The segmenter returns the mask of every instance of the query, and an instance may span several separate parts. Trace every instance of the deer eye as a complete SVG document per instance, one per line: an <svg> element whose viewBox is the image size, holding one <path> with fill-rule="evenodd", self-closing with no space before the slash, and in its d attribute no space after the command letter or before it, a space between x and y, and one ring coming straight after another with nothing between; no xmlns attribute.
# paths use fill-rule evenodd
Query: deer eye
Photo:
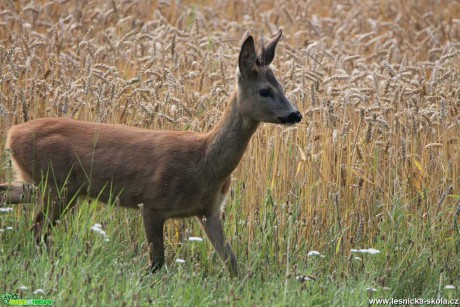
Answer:
<svg viewBox="0 0 460 307"><path fill-rule="evenodd" d="M259 94L263 97L272 97L273 95L269 89L261 89L259 92Z"/></svg>

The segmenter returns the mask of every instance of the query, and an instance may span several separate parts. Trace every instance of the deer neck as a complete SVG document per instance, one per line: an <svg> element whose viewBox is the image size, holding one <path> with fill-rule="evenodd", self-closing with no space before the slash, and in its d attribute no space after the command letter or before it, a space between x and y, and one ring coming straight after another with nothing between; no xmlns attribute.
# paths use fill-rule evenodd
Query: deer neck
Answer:
<svg viewBox="0 0 460 307"><path fill-rule="evenodd" d="M214 182L223 180L229 176L235 170L245 151L252 136L257 129L259 122L246 117L239 111L237 89L232 94L223 116L218 123L207 135L207 143L205 161L205 169L210 179Z"/></svg>

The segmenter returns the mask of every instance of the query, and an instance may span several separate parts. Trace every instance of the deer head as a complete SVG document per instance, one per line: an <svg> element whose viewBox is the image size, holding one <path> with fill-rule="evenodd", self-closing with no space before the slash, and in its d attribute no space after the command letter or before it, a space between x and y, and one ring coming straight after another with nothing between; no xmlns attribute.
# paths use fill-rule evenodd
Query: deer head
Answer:
<svg viewBox="0 0 460 307"><path fill-rule="evenodd" d="M264 45L263 36L261 39L261 52L257 54L253 37L250 35L245 39L240 52L236 76L238 89L238 105L239 111L247 117L256 122L264 122L282 124L294 124L300 122L303 117L300 113L291 103L287 98L281 85L275 76L273 70L270 65L274 58L275 50L282 33L281 29L275 37L268 44Z"/></svg>

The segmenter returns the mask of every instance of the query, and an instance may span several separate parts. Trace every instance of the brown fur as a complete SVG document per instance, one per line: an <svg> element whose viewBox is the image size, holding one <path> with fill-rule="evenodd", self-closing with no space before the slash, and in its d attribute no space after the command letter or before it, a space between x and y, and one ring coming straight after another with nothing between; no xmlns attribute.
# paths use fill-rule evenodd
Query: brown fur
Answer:
<svg viewBox="0 0 460 307"><path fill-rule="evenodd" d="M237 274L236 258L230 246L225 243L220 214L230 187L230 177L245 151L251 137L261 121L279 123L281 118L287 118L297 111L285 97L279 84L268 66L257 65L253 39L250 35L243 45L239 61L239 71L237 75L237 85L223 117L213 130L205 134L192 132L154 131L119 125L99 124L59 118L39 119L12 127L8 134L7 145L13 152L12 158L19 181L37 184L47 177L49 187L43 199L52 199L52 208L38 213L33 228L37 241L41 238L42 231L47 220L53 224L67 204L68 198L78 194L98 198L105 203L112 197L117 196L122 206L136 208L142 203L144 223L148 241L151 246L152 270L158 269L164 262L163 224L167 218L197 216L214 247L233 274ZM22 186L1 184L0 191L8 191L10 202L21 202ZM273 98L260 97L259 88L269 86L276 87ZM273 53L281 33L270 43L273 50L267 50Z"/></svg>

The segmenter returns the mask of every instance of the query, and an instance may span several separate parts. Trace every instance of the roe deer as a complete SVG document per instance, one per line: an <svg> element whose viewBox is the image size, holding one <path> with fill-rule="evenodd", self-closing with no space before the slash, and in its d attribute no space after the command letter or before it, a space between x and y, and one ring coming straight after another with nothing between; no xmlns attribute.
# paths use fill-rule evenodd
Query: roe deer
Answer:
<svg viewBox="0 0 460 307"><path fill-rule="evenodd" d="M252 136L261 122L284 124L294 124L301 121L302 116L286 97L281 86L269 65L275 56L275 49L282 34L280 30L274 39L264 46L262 38L260 53L256 52L253 36L248 35L241 48L236 75L236 85L223 116L217 125L209 132L204 134L192 132L155 131L113 124L99 124L59 118L47 118L34 120L12 127L8 134L6 146L12 150L11 158L18 181L12 184L0 184L0 191L10 203L24 202L22 183L38 183L45 177L49 177L48 182L59 189L48 188L41 197L40 212L36 215L32 229L39 244L45 226L54 225L65 208L73 205L56 190L66 187L66 196L86 195L107 202L112 194L119 195L120 205L137 209L139 204L143 204L142 214L146 235L150 250L150 269L153 273L164 264L164 245L163 230L165 219L195 216L201 224L214 248L233 275L238 275L237 260L229 244L225 241L221 217L223 208L230 185L230 177L243 155Z"/></svg>

